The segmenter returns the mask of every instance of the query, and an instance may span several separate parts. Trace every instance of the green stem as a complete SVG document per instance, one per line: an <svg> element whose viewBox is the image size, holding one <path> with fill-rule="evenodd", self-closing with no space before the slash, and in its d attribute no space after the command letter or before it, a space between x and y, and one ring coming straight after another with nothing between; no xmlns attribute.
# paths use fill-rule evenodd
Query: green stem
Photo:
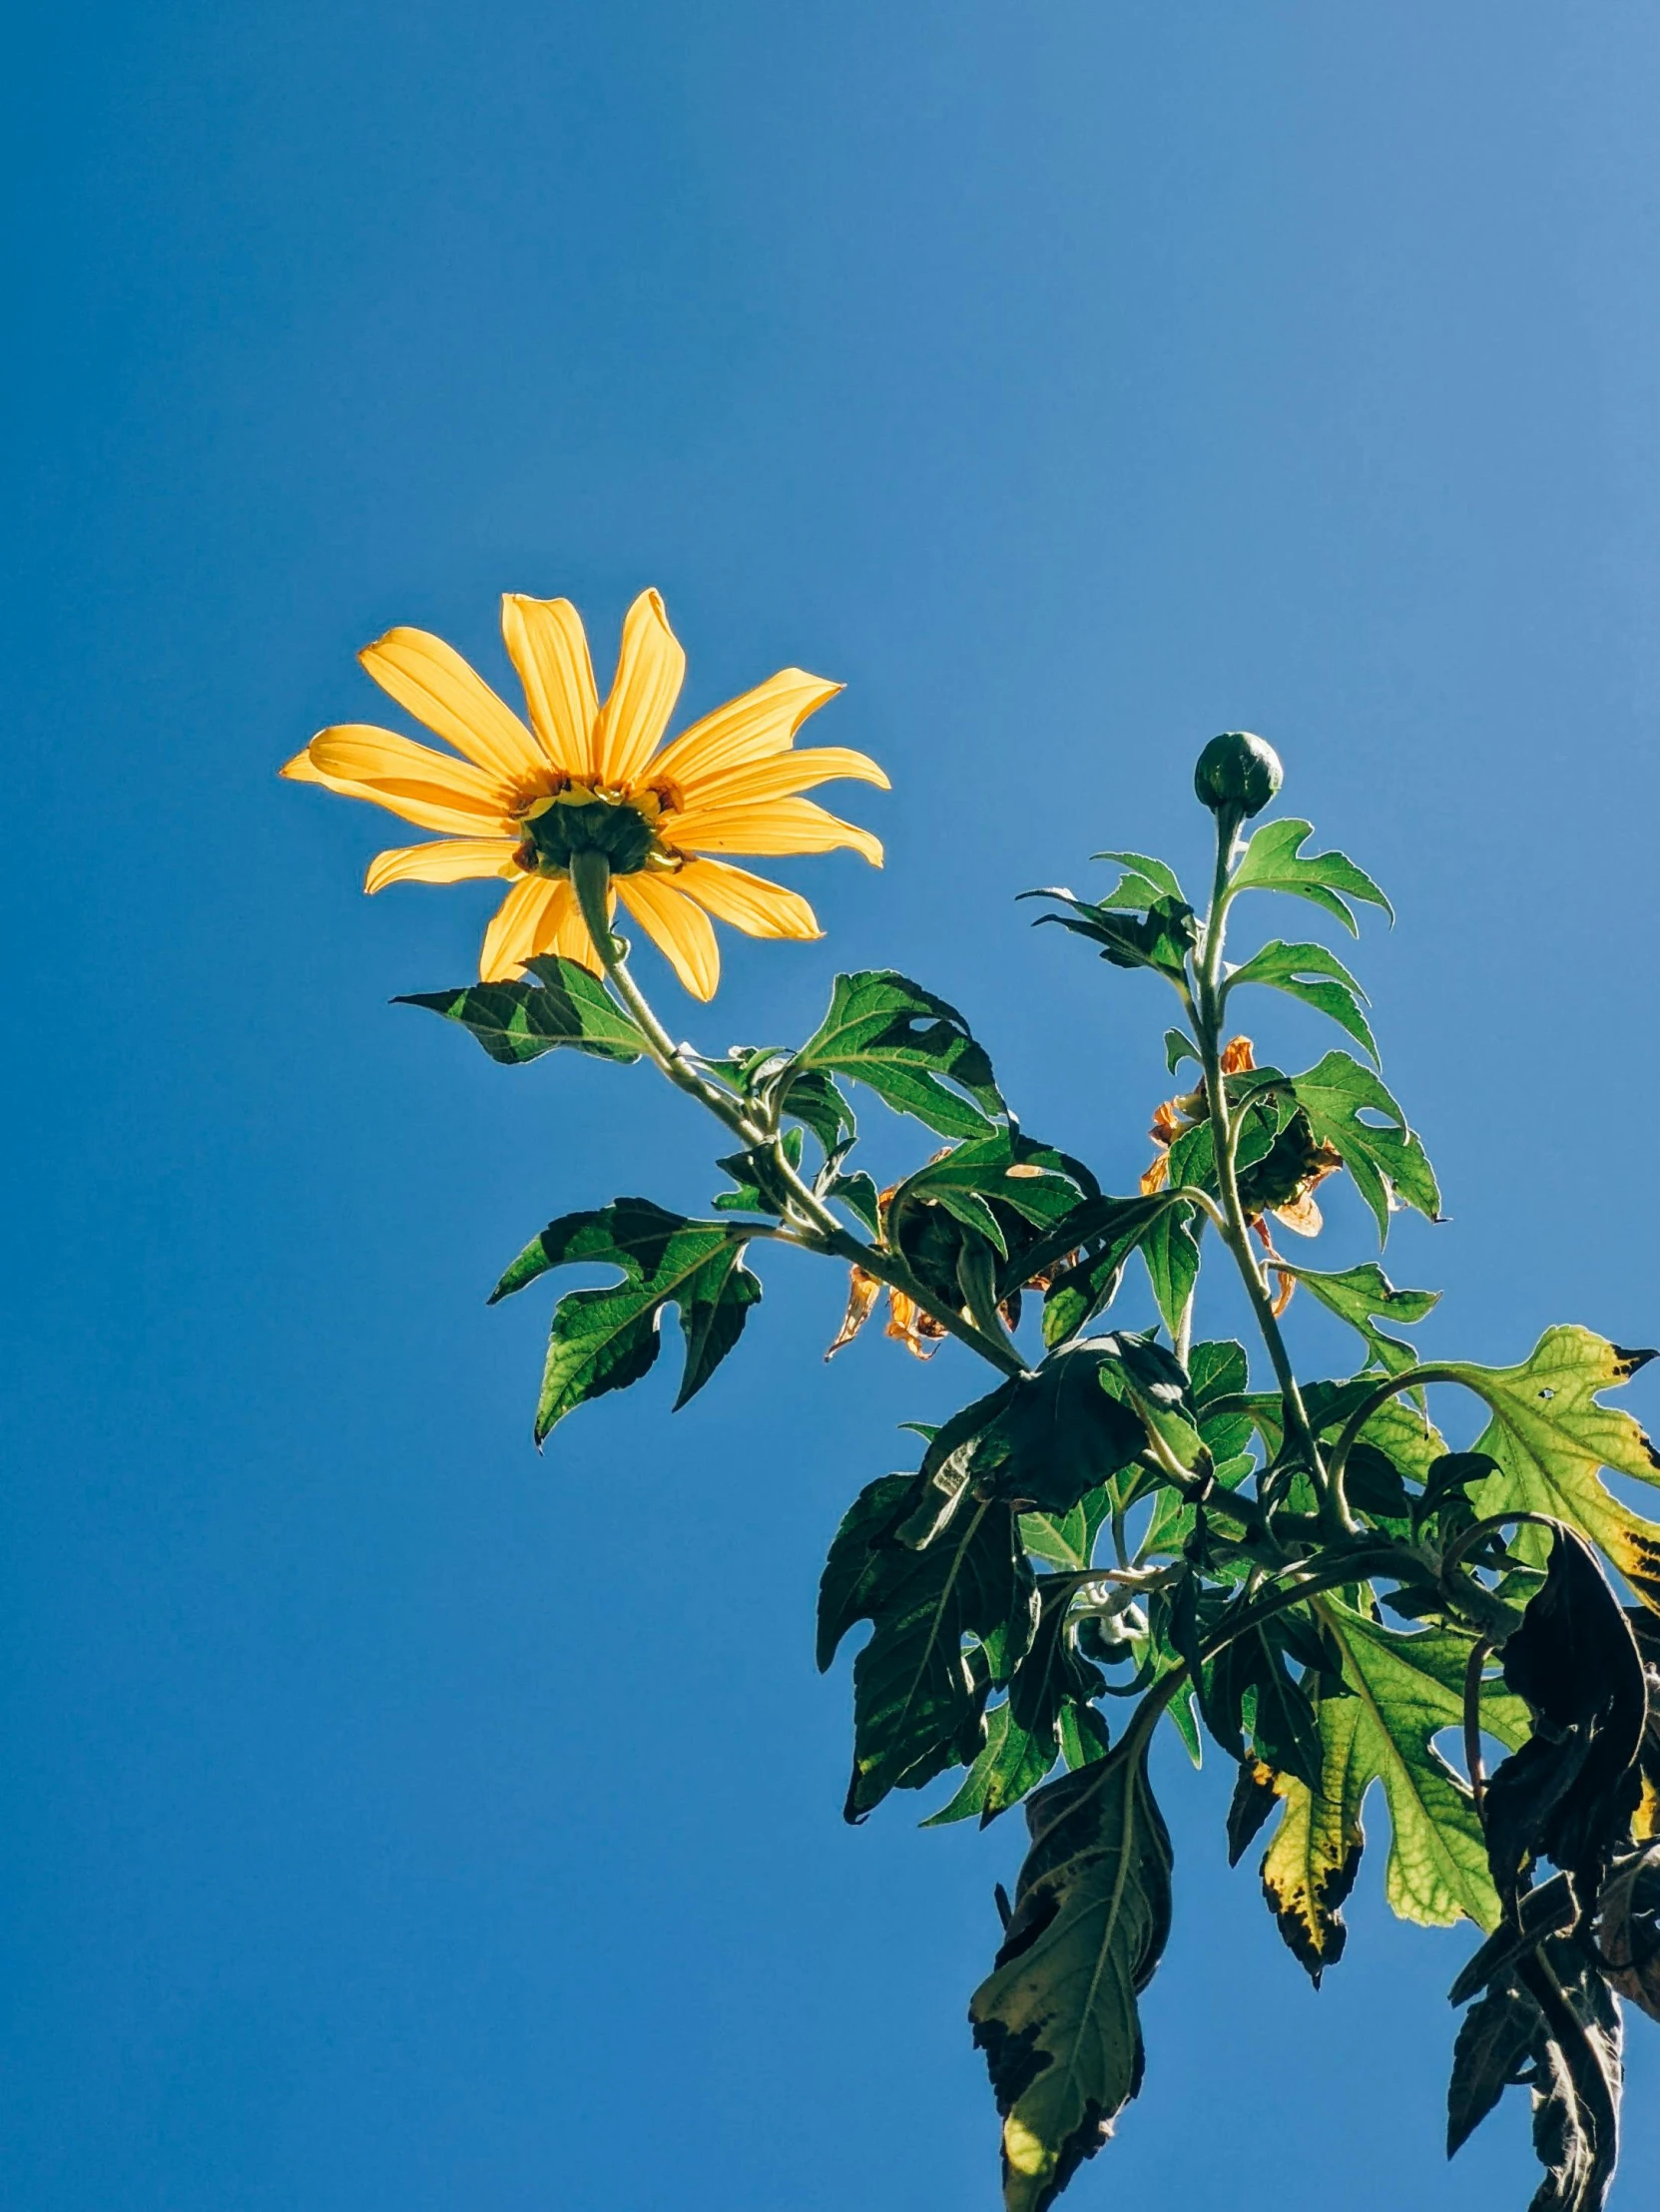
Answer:
<svg viewBox="0 0 1660 2212"><path fill-rule="evenodd" d="M1289 1435L1302 1447L1319 1497L1322 1517L1334 1535L1353 1535L1359 1528L1348 1509L1340 1480L1329 1479L1274 1309L1267 1282L1250 1247L1250 1227L1241 1201L1235 1158L1237 1131L1221 1067L1222 973L1227 908L1230 902L1229 867L1239 821L1226 811L1218 816L1216 863L1202 958L1198 972L1197 1025L1222 1213L1219 1230L1239 1269L1280 1387Z"/></svg>
<svg viewBox="0 0 1660 2212"><path fill-rule="evenodd" d="M1005 1333L998 1339L929 1295L891 1255L854 1237L803 1179L785 1155L781 1137L750 1118L737 1100L706 1076L669 1035L627 967L626 947L611 927L609 908L611 871L604 853L579 851L571 856L571 880L589 934L610 982L641 1029L653 1060L670 1080L705 1107L749 1148L768 1147L775 1170L808 1234L790 1240L843 1259L911 1299L921 1310L1008 1377L1026 1373L1025 1363Z"/></svg>

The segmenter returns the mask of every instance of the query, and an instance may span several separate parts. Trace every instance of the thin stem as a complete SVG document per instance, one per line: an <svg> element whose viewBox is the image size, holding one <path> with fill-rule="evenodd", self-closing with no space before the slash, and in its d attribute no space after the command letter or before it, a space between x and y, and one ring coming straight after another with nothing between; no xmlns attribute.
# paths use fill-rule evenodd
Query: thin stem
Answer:
<svg viewBox="0 0 1660 2212"><path fill-rule="evenodd" d="M781 1136L746 1115L740 1102L708 1078L671 1038L628 969L625 946L612 929L609 916L610 867L603 853L579 852L572 855L571 879L586 926L610 982L640 1027L652 1058L668 1078L712 1113L749 1148L768 1148L772 1166L808 1234L789 1239L845 1260L907 1296L925 1313L1006 1376L1025 1374L1025 1364L1005 1332L994 1337L932 1296L888 1253L853 1236L800 1175L784 1152Z"/></svg>
<svg viewBox="0 0 1660 2212"><path fill-rule="evenodd" d="M1463 1745L1475 1812L1484 1823L1485 1775L1481 1746L1480 1697L1483 1667L1493 1647L1490 1640L1482 1638L1472 1647L1466 1667L1463 1691Z"/></svg>
<svg viewBox="0 0 1660 2212"><path fill-rule="evenodd" d="M1219 1229L1238 1267L1281 1389L1288 1432L1301 1445L1320 1499L1322 1515L1334 1534L1355 1534L1358 1526L1349 1512L1341 1484L1328 1477L1265 1279L1250 1248L1250 1229L1241 1198L1235 1159L1237 1132L1221 1064L1220 1036L1223 952L1230 895L1228 872L1239 821L1229 811L1218 816L1216 864L1198 980L1197 1025L1222 1213Z"/></svg>

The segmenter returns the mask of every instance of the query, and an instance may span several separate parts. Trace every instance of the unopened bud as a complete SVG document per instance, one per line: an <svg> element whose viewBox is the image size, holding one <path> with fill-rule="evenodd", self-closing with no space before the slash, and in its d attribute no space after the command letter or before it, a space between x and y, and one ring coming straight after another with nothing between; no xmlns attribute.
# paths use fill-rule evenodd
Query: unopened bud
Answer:
<svg viewBox="0 0 1660 2212"><path fill-rule="evenodd" d="M1214 812L1233 811L1246 820L1255 817L1277 796L1283 781L1282 765L1275 751L1261 738L1245 731L1219 734L1202 751L1195 770L1195 790L1200 802Z"/></svg>

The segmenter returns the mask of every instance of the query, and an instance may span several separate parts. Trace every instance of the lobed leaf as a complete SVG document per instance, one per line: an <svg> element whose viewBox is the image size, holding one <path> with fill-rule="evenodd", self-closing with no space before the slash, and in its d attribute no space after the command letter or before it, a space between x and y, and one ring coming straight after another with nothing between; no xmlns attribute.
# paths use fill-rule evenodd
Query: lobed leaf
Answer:
<svg viewBox="0 0 1660 2212"><path fill-rule="evenodd" d="M1439 1301L1441 1293L1394 1288L1377 1262L1366 1262L1343 1271L1328 1274L1280 1261L1279 1271L1305 1287L1317 1300L1352 1327L1367 1345L1369 1359L1389 1373L1399 1373L1417 1362L1413 1346L1376 1327L1377 1319L1386 1318L1408 1327L1425 1318Z"/></svg>
<svg viewBox="0 0 1660 2212"><path fill-rule="evenodd" d="M805 1078L841 1076L861 1081L897 1111L910 1114L941 1135L963 1138L987 1134L987 1117L1006 1113L989 1060L954 1007L890 969L837 975L827 1017L778 1079L778 1095L786 1110L795 1112L798 1087Z"/></svg>
<svg viewBox="0 0 1660 2212"><path fill-rule="evenodd" d="M1376 1065L1381 1062L1374 1035L1362 1009L1369 1001L1349 969L1325 947L1315 942L1290 942L1275 940L1229 974L1225 987L1225 999L1237 986L1261 983L1322 1011L1360 1043Z"/></svg>
<svg viewBox="0 0 1660 2212"><path fill-rule="evenodd" d="M553 1268L580 1262L613 1265L624 1279L612 1288L571 1292L559 1301L554 1313L535 1425L537 1444L575 1406L640 1380L658 1359L662 1313L672 1303L677 1309L686 1346L677 1410L694 1395L737 1342L750 1309L762 1297L762 1286L742 1260L752 1230L744 1224L702 1223L671 1213L643 1198L623 1198L598 1211L570 1214L551 1223L513 1262L491 1295L491 1304L515 1293Z"/></svg>
<svg viewBox="0 0 1660 2212"><path fill-rule="evenodd" d="M1282 891L1308 899L1344 923L1354 935L1360 932L1350 899L1379 906L1393 922L1393 911L1387 898L1372 878L1341 852L1306 855L1301 849L1313 832L1311 824L1296 820L1281 820L1263 826L1252 836L1231 877L1233 890L1258 889Z"/></svg>
<svg viewBox="0 0 1660 2212"><path fill-rule="evenodd" d="M1292 1087L1317 1140L1336 1148L1378 1221L1381 1241L1386 1239L1391 1194L1432 1221L1440 1219L1438 1186L1420 1141L1378 1076L1344 1052L1334 1050L1313 1069L1293 1079ZM1364 1121L1365 1113L1380 1118Z"/></svg>
<svg viewBox="0 0 1660 2212"><path fill-rule="evenodd" d="M588 969L559 955L539 956L526 964L538 981L477 983L455 991L402 995L392 1001L425 1007L467 1028L493 1060L506 1065L524 1064L561 1045L627 1065L639 1059L647 1049L645 1037L632 1016Z"/></svg>

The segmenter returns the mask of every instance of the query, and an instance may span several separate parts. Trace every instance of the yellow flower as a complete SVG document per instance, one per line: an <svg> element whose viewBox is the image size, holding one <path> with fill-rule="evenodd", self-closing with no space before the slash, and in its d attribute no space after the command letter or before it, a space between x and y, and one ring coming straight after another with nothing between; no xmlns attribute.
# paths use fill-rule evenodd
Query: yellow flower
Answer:
<svg viewBox="0 0 1660 2212"><path fill-rule="evenodd" d="M526 694L528 725L445 642L419 629L395 628L358 655L374 682L453 749L442 753L385 729L351 724L322 730L280 774L374 803L442 837L378 853L364 879L368 893L400 879L444 882L498 876L513 884L485 933L479 973L486 982L514 977L533 956L556 952L597 970L600 965L571 886L569 862L576 849L605 851L619 896L695 996L708 1000L719 982L719 956L711 914L755 936L810 939L823 933L803 897L712 854L783 855L850 847L880 866L879 840L799 795L832 778L856 778L887 789L887 778L864 754L841 748L792 750L804 720L843 687L791 668L705 717L659 751L684 678L685 659L656 590L646 590L628 610L612 692L600 704L582 622L571 602L503 595L502 636Z"/></svg>

